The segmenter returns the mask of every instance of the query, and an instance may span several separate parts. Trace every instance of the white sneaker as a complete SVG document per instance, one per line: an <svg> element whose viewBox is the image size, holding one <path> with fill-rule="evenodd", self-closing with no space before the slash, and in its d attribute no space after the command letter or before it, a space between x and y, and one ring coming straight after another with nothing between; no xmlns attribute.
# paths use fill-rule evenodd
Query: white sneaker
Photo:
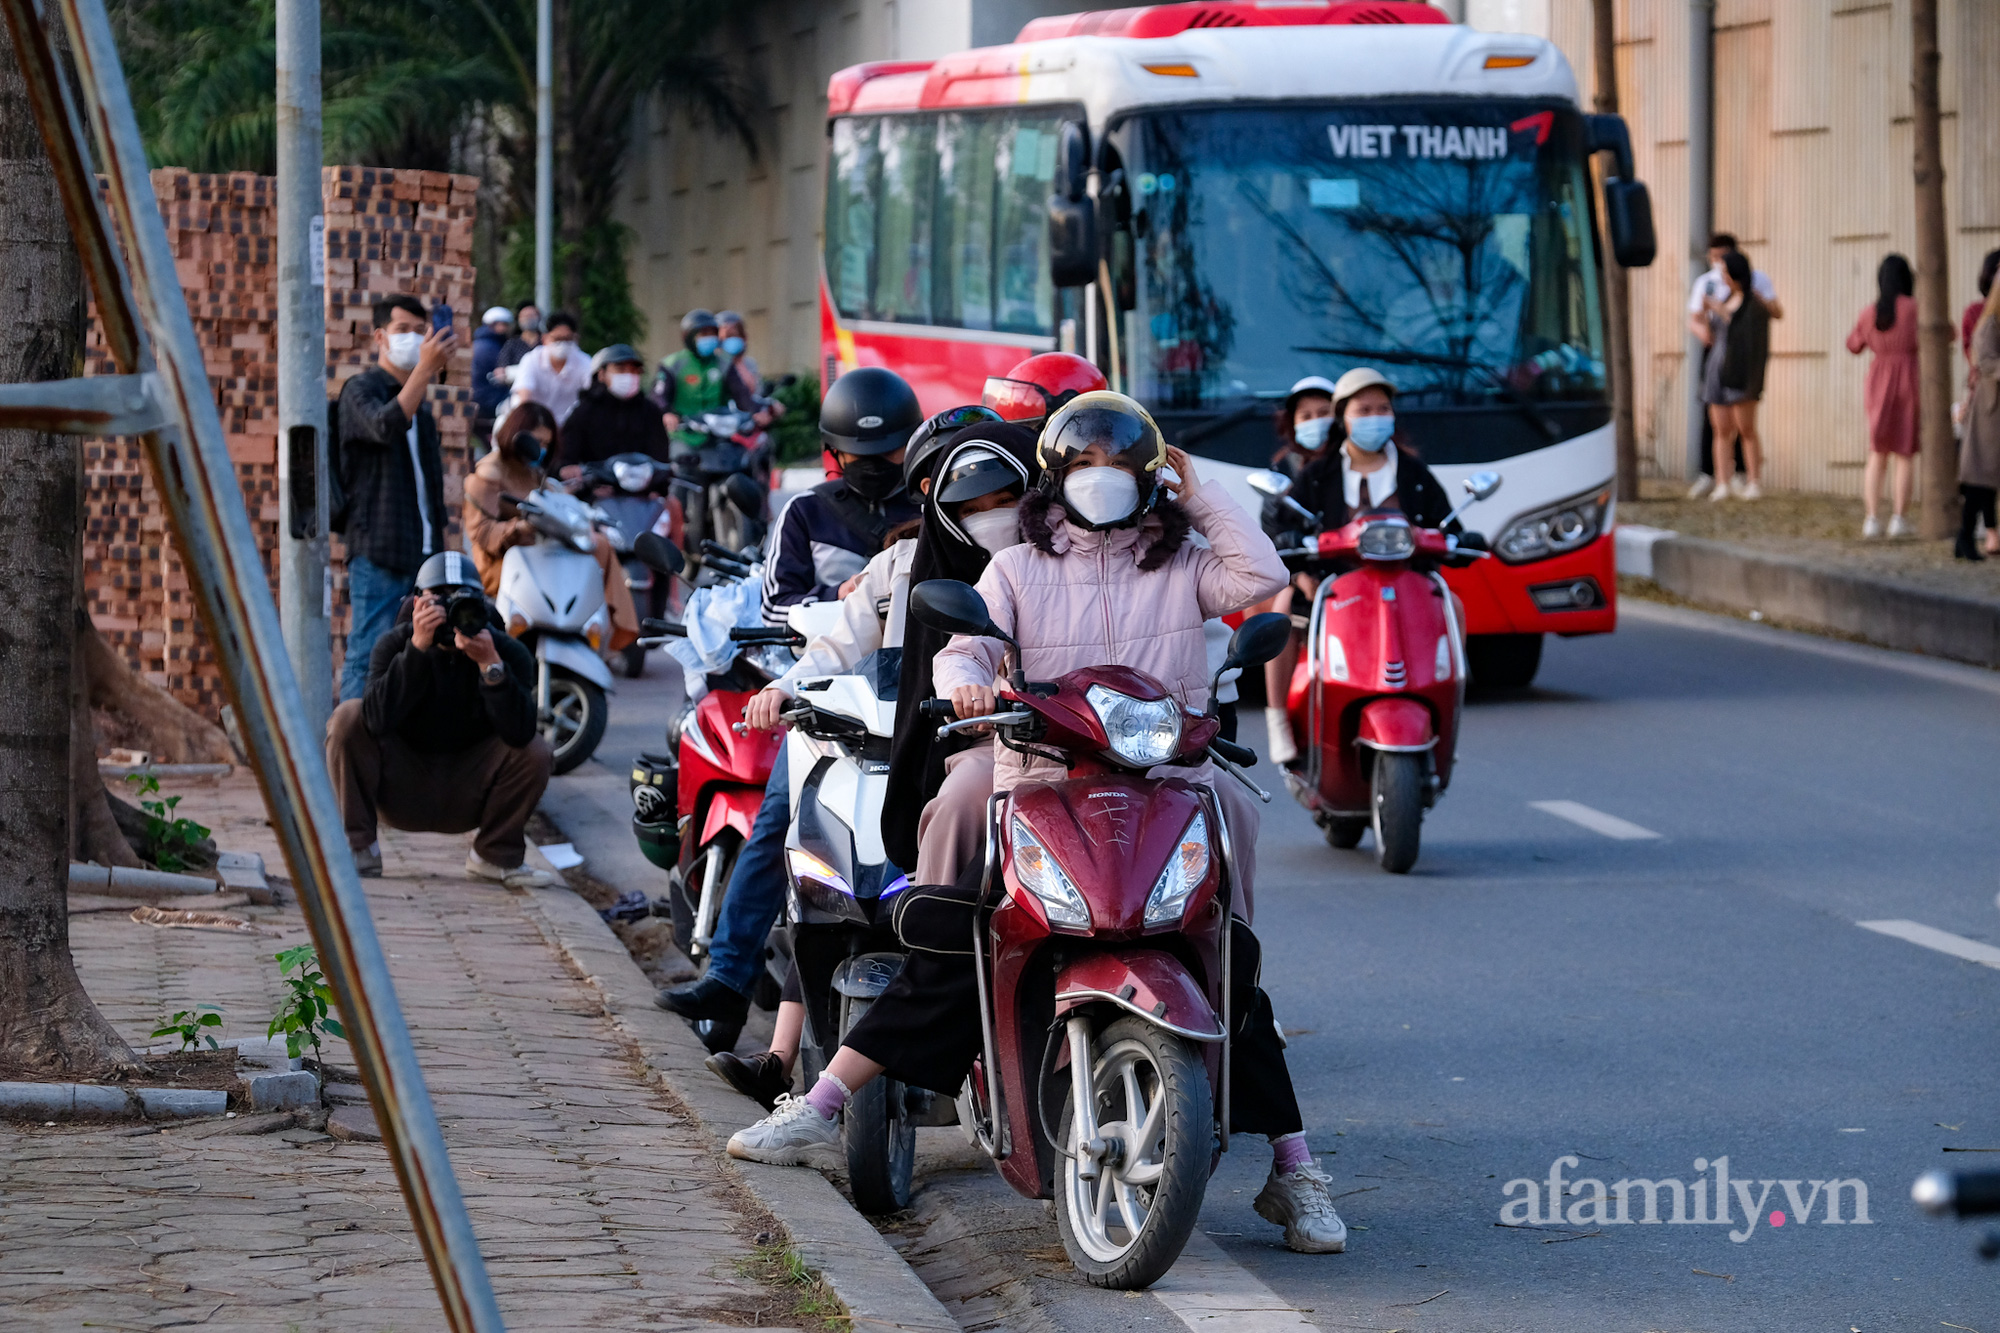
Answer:
<svg viewBox="0 0 2000 1333"><path fill-rule="evenodd" d="M1737 497L1745 501L1757 501L1764 497L1761 486L1754 482L1744 484Z"/></svg>
<svg viewBox="0 0 2000 1333"><path fill-rule="evenodd" d="M1882 535L1882 525L1878 517L1871 515L1865 518L1861 536L1865 540L1879 539Z"/></svg>
<svg viewBox="0 0 2000 1333"><path fill-rule="evenodd" d="M1708 499L1712 502L1720 503L1733 497L1732 486L1718 484L1712 488L1708 495Z"/></svg>
<svg viewBox="0 0 2000 1333"><path fill-rule="evenodd" d="M806 1165L823 1150L839 1148L839 1129L837 1120L828 1120L804 1096L779 1095L776 1107L770 1115L733 1135L727 1145L726 1152L734 1158L784 1166Z"/></svg>
<svg viewBox="0 0 2000 1333"><path fill-rule="evenodd" d="M1709 494L1714 485L1714 478L1709 473L1700 473L1687 491L1687 498L1691 500L1699 499Z"/></svg>
<svg viewBox="0 0 2000 1333"><path fill-rule="evenodd" d="M1887 534L1890 539L1906 538L1913 535L1913 527L1902 514L1892 515L1888 525Z"/></svg>
<svg viewBox="0 0 2000 1333"><path fill-rule="evenodd" d="M1267 724L1269 757L1272 763L1280 765L1288 764L1297 759L1298 751L1287 708L1267 706L1264 710Z"/></svg>
<svg viewBox="0 0 2000 1333"><path fill-rule="evenodd" d="M1346 1227L1335 1210L1327 1189L1332 1179L1310 1162L1294 1171L1280 1176L1275 1168L1252 1205L1260 1218L1285 1227L1285 1242L1291 1250L1306 1253L1342 1253L1345 1247Z"/></svg>
<svg viewBox="0 0 2000 1333"><path fill-rule="evenodd" d="M510 868L504 868L484 860L476 851L468 852L465 868L466 877L500 883L511 889L521 889L554 887L563 883L558 875L524 864Z"/></svg>
<svg viewBox="0 0 2000 1333"><path fill-rule="evenodd" d="M1747 494L1749 487L1742 473L1732 475L1729 486L1732 497L1740 499L1750 498Z"/></svg>

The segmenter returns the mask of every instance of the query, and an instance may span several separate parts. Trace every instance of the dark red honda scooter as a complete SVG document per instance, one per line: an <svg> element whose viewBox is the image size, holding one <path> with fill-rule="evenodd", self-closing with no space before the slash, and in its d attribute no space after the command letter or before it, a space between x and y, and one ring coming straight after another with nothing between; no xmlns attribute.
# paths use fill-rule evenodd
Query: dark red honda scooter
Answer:
<svg viewBox="0 0 2000 1333"><path fill-rule="evenodd" d="M1241 769L1255 754L1220 738L1217 717L1187 711L1157 679L1125 667L1092 667L1046 682L1028 682L1016 664L993 715L949 722L939 733L990 724L1008 746L1062 759L1071 775L1064 782L1027 782L991 798L985 872L973 944L980 989L983 1051L960 1100L960 1117L1012 1187L1027 1197L1054 1197L1060 1234L1071 1261L1095 1286L1145 1288L1169 1270L1195 1226L1209 1176L1228 1142L1229 904L1237 888L1228 832L1212 789L1177 777L1148 777L1153 768L1211 760L1256 790ZM1010 640L992 624L980 595L966 584L933 580L912 590L911 615L938 630ZM1231 640L1226 670L1274 658L1290 637L1288 618L1267 614L1249 619ZM928 716L949 717L949 700L923 704Z"/></svg>
<svg viewBox="0 0 2000 1333"><path fill-rule="evenodd" d="M1450 783L1466 681L1465 641L1457 603L1437 569L1488 558L1483 537L1415 527L1399 510L1369 510L1335 531L1317 533L1305 546L1280 552L1293 568L1322 572L1306 627L1306 650L1290 682L1288 706L1302 761L1286 770L1288 784L1336 848L1353 848L1372 827L1381 866L1390 873L1408 873L1418 858L1422 817ZM1286 503L1314 527L1318 517L1289 497L1291 481L1279 472L1255 472L1247 480L1254 490ZM1497 492L1502 478L1490 470L1467 478L1468 505Z"/></svg>

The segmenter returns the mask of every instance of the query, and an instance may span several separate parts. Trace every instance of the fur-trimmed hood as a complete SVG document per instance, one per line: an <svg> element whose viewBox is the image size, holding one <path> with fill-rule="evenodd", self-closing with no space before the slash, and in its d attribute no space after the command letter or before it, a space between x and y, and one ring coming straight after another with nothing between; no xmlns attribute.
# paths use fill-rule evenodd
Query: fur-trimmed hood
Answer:
<svg viewBox="0 0 2000 1333"><path fill-rule="evenodd" d="M1023 539L1045 554L1060 556L1073 548L1090 552L1104 547L1114 551L1131 550L1137 568L1149 572L1162 568L1186 542L1193 525L1186 508L1164 495L1136 527L1094 530L1069 524L1065 508L1045 491L1035 490L1025 497L1020 506L1020 527Z"/></svg>

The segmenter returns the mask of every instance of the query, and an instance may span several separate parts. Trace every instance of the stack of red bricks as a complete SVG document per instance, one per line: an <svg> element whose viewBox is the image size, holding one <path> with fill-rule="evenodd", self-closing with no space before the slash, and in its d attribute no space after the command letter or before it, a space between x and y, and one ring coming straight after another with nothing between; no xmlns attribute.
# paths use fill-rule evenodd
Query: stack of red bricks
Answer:
<svg viewBox="0 0 2000 1333"><path fill-rule="evenodd" d="M398 292L452 307L460 350L429 398L441 430L449 545L457 545L470 420L470 335L474 326L472 244L477 178L432 172L334 166L325 170L328 395L371 362L372 302ZM275 199L273 179L250 174L200 175L168 167L151 175L234 463L275 596L278 529L277 442ZM227 699L137 440L86 442L85 582L94 620L108 642L145 676L212 720ZM335 677L342 661L347 618L345 569L341 542L335 537ZM87 351L89 374L116 374L93 311Z"/></svg>

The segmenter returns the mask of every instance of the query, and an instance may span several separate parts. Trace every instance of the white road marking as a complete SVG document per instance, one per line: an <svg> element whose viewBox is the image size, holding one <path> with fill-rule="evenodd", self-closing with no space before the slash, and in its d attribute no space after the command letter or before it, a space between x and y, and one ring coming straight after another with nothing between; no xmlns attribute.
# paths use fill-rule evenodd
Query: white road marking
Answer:
<svg viewBox="0 0 2000 1333"><path fill-rule="evenodd" d="M1566 800L1530 802L1531 807L1574 823L1604 836L1619 840L1635 840L1658 839L1663 835L1638 825L1574 801Z"/></svg>
<svg viewBox="0 0 2000 1333"><path fill-rule="evenodd" d="M1898 919L1856 922L1861 928L1896 938L1956 957L1994 968L2000 968L2000 948L1911 921Z"/></svg>
<svg viewBox="0 0 2000 1333"><path fill-rule="evenodd" d="M1189 1329L1207 1333L1277 1333L1281 1330L1310 1330L1316 1327L1305 1315L1226 1254L1204 1233L1193 1234L1167 1275L1148 1290Z"/></svg>

